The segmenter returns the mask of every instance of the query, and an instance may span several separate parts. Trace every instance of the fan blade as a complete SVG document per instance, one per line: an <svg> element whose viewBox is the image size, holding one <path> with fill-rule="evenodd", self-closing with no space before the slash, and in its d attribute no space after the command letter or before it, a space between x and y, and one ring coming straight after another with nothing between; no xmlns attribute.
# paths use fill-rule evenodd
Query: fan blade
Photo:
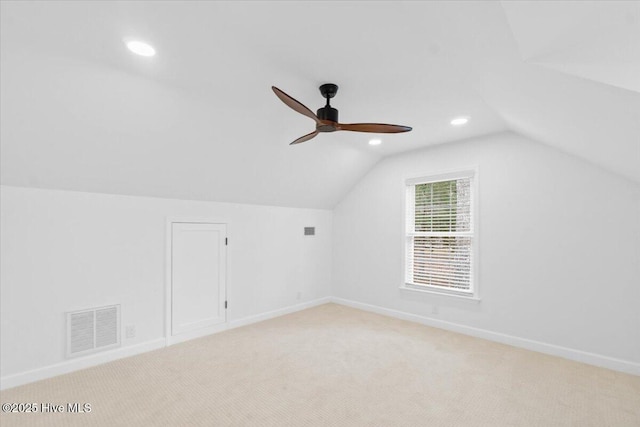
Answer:
<svg viewBox="0 0 640 427"><path fill-rule="evenodd" d="M301 137L290 143L290 145L293 145L301 143L309 140L313 138L318 135L319 131L315 131Z"/></svg>
<svg viewBox="0 0 640 427"><path fill-rule="evenodd" d="M359 132L380 133L398 133L411 131L413 128L406 126L388 124L370 123L355 123L353 124L337 124L337 130L355 131Z"/></svg>
<svg viewBox="0 0 640 427"><path fill-rule="evenodd" d="M298 101L276 87L272 85L272 89L277 96L281 100L288 106L294 110L312 119L318 123L320 123L320 121L316 115L308 108Z"/></svg>

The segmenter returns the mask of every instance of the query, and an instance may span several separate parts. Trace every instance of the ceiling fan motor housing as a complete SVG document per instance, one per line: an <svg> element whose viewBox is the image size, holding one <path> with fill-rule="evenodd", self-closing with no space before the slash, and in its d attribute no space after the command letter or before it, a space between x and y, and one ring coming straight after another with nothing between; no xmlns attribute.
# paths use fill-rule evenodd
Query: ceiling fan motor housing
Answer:
<svg viewBox="0 0 640 427"><path fill-rule="evenodd" d="M321 120L326 120L336 122L338 122L338 110L329 106L324 107L317 110L317 117Z"/></svg>

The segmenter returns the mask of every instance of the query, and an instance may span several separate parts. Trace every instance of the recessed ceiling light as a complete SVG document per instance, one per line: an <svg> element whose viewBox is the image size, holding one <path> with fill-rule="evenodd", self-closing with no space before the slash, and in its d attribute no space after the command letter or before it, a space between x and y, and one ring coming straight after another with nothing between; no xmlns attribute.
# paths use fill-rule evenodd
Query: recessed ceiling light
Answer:
<svg viewBox="0 0 640 427"><path fill-rule="evenodd" d="M154 56L156 52L154 48L150 45L144 42L137 40L129 40L125 41L127 48L134 53L142 56L149 57Z"/></svg>
<svg viewBox="0 0 640 427"><path fill-rule="evenodd" d="M467 123L469 119L468 117L459 117L454 119L450 121L450 123L455 126L459 126L463 125Z"/></svg>
<svg viewBox="0 0 640 427"><path fill-rule="evenodd" d="M379 139L373 139L369 140L369 145L375 146L378 145L379 145L383 142Z"/></svg>

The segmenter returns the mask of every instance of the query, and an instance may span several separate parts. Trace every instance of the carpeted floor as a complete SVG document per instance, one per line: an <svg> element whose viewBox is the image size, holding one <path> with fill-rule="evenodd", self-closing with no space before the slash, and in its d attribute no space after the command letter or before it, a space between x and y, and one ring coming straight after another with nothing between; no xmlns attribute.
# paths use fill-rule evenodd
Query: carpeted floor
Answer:
<svg viewBox="0 0 640 427"><path fill-rule="evenodd" d="M2 426L308 426L598 426L640 426L640 377L616 372L332 304L322 306L77 372L1 392L1 402L91 403L91 413L1 414L0 419Z"/></svg>

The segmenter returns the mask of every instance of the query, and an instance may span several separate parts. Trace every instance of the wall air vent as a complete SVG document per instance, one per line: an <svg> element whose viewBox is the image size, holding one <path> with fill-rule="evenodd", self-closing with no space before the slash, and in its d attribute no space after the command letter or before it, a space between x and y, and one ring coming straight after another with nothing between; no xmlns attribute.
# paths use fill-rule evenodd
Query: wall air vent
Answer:
<svg viewBox="0 0 640 427"><path fill-rule="evenodd" d="M304 227L304 235L307 236L314 236L315 234L315 227Z"/></svg>
<svg viewBox="0 0 640 427"><path fill-rule="evenodd" d="M67 357L74 357L92 353L120 346L120 305L110 306L70 312L66 313L67 342L66 349L66 353Z"/></svg>

